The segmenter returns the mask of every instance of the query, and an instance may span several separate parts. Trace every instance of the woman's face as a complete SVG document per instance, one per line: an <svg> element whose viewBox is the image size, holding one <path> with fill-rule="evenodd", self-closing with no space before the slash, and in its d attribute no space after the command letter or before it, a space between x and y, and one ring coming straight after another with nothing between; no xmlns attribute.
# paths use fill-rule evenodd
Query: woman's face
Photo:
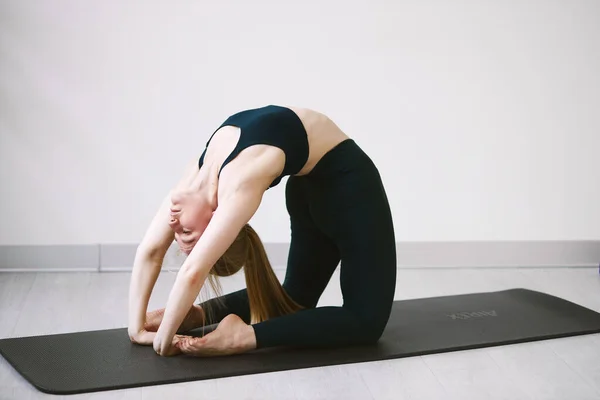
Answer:
<svg viewBox="0 0 600 400"><path fill-rule="evenodd" d="M171 200L170 219L169 224L175 234L175 238L180 248L184 253L189 254L203 233L210 221L212 215L212 211L209 206L198 193L182 191L173 191L171 194Z"/></svg>

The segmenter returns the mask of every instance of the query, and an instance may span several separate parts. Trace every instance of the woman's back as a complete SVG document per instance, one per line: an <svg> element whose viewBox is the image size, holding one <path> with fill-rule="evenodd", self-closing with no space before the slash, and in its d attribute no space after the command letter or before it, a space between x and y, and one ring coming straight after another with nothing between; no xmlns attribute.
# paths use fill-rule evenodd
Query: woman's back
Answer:
<svg viewBox="0 0 600 400"><path fill-rule="evenodd" d="M277 141L277 136L282 140L293 133L282 130L299 127L291 125L279 125L282 131L267 132L270 139L262 141L248 136L252 135L265 136L265 132L259 131L255 133L248 129L243 132L239 127L233 126L237 114L229 118L212 136L200 161L200 165L204 167L209 176L216 175L218 180L221 170L225 176L233 178L237 181L243 177L268 183L267 187L276 185L281 174L300 175L308 174L323 156L330 150L348 137L324 114L305 108L268 106L296 114L292 117L301 123L300 132L296 129L294 136L303 135L302 140L306 140L307 147L297 140L289 145L287 149L283 146L278 147L266 142ZM286 162L290 163L292 156L296 165L292 172L286 170ZM262 112L265 108L241 112L243 120L248 120L247 114L242 113ZM276 128L277 124L264 124L265 129ZM261 114L258 118L270 118ZM244 142L251 145L247 147L243 146ZM230 126L230 118L234 121ZM296 162L301 158L301 164Z"/></svg>

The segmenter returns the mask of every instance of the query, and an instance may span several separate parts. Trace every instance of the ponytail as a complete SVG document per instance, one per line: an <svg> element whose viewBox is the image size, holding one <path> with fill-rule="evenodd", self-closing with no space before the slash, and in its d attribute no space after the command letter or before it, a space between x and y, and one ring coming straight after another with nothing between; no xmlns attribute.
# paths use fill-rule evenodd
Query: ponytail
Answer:
<svg viewBox="0 0 600 400"><path fill-rule="evenodd" d="M253 324L267 320L271 318L294 313L302 309L285 291L281 285L271 266L262 242L258 235L250 225L245 225L244 229L246 232L248 243L248 252L244 270L250 308L251 323Z"/></svg>
<svg viewBox="0 0 600 400"><path fill-rule="evenodd" d="M220 286L216 278L230 276L237 272L243 267L245 278L250 311L250 323L255 324L275 317L294 313L302 309L285 291L281 285L271 266L262 242L258 235L250 225L246 223L230 247L211 269L209 277L209 282L216 293L220 294ZM211 310L207 310L208 314L212 314Z"/></svg>

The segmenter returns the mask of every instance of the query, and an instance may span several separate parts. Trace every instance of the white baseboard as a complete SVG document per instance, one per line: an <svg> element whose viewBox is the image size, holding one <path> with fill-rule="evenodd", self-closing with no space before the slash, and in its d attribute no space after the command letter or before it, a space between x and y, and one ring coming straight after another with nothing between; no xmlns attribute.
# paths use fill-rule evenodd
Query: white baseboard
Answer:
<svg viewBox="0 0 600 400"><path fill-rule="evenodd" d="M597 268L600 263L600 241L496 241L492 242L478 241L466 241L462 242L401 242L397 244L398 268L534 268L544 267ZM73 245L39 246L34 245L0 246L0 271L54 272L59 271L126 271L131 270L136 248L136 244L98 244L94 245ZM274 269L285 269L289 247L289 243L264 243ZM178 254L175 244L168 251L163 264L166 269L176 270L184 260L184 255Z"/></svg>

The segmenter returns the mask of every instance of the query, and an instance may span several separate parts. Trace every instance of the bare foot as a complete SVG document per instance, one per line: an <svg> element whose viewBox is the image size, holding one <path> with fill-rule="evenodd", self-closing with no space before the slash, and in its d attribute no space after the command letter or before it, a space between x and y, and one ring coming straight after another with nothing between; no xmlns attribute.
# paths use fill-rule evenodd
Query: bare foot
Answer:
<svg viewBox="0 0 600 400"><path fill-rule="evenodd" d="M216 330L203 337L199 338L185 336L181 336L177 345L184 354L195 356L211 356L236 354L246 352L256 348L256 339L253 326L246 324L238 315L230 314L221 321Z"/></svg>
<svg viewBox="0 0 600 400"><path fill-rule="evenodd" d="M202 326L203 325L204 315L202 308L197 305L193 305L185 317L184 320L176 333L183 333ZM146 313L146 322L144 326L144 330L151 332L157 332L163 318L165 309L163 308Z"/></svg>
<svg viewBox="0 0 600 400"><path fill-rule="evenodd" d="M163 317L165 308L148 312L146 315L146 320L144 326L144 330L151 332L157 332Z"/></svg>

